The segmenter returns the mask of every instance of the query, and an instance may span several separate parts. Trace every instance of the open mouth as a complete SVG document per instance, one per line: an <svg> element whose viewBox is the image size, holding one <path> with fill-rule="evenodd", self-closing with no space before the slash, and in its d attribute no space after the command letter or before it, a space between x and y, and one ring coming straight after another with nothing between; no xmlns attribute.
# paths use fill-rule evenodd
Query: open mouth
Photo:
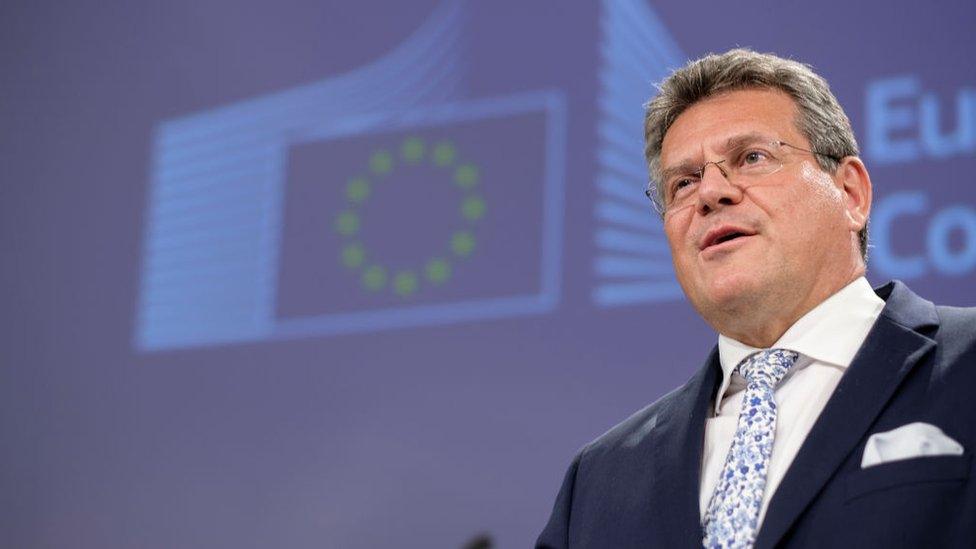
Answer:
<svg viewBox="0 0 976 549"><path fill-rule="evenodd" d="M735 227L721 227L708 233L702 244L701 249L702 250L728 242L744 237L751 236L756 233L749 232L743 229Z"/></svg>
<svg viewBox="0 0 976 549"><path fill-rule="evenodd" d="M734 232L729 234L721 236L715 240L712 245L722 244L721 243L729 241L742 236L747 236L743 233L739 232Z"/></svg>

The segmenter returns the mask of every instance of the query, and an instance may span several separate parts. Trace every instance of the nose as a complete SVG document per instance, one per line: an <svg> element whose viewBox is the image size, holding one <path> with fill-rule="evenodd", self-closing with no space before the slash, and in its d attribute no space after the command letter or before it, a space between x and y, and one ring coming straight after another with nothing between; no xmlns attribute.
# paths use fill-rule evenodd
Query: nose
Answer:
<svg viewBox="0 0 976 549"><path fill-rule="evenodd" d="M742 200L742 189L735 185L729 180L728 172L721 165L722 161L707 162L702 168L701 177L699 184L697 209L700 214L706 214L723 206L735 205ZM716 170L707 169L714 163Z"/></svg>

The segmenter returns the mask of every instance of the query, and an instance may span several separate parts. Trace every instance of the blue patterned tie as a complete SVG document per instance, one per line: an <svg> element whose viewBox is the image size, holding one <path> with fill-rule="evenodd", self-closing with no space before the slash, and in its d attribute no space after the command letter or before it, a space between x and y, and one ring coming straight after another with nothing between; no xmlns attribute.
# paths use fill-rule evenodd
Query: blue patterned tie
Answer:
<svg viewBox="0 0 976 549"><path fill-rule="evenodd" d="M772 451L775 430L777 409L774 399L774 389L798 357L798 353L782 349L769 349L752 354L737 365L737 371L748 381L733 441L717 484L703 519L704 534L703 546L707 548L751 548L755 541L759 511L762 505L769 459Z"/></svg>

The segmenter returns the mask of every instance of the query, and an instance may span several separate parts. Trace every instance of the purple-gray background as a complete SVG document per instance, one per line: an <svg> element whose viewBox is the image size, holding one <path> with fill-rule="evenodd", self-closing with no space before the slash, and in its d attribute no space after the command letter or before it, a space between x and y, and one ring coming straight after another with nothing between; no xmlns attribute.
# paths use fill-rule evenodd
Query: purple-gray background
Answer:
<svg viewBox="0 0 976 549"><path fill-rule="evenodd" d="M352 331L148 348L139 344L140 292L146 287L145 255L153 203L154 138L165 122L335 77L382 58L416 33L442 5L434 1L295 2L6 2L0 8L0 297L0 545L7 547L458 547L482 531L503 547L527 547L544 524L564 469L576 448L686 379L705 357L715 336L682 300L606 307L594 302L596 232L601 16L612 2L467 2L462 7L455 102L544 90L564 99L565 145L557 148L560 219L557 292L531 313ZM899 1L831 2L650 2L654 13L685 57L742 45L811 62L828 79L851 117L875 185L875 211L889 215L869 272L874 283L899 275L924 296L942 302L976 305L976 175L976 74L973 69L976 4L966 0L924 4ZM536 289L540 220L531 216L545 199L539 177L545 128L529 125L506 137L501 116L485 123L481 142L460 122L455 133L466 154L481 154L487 210L470 263L459 260L440 300L469 288L473 297ZM279 310L292 313L328 307L307 271L336 269L330 205L316 222L314 209L282 220L280 279L299 281L277 291ZM377 203L364 237L390 254L417 246L419 258L435 253L426 247L454 199L419 189ZM895 90L878 117L869 112L873 91L896 81ZM378 144L399 143L400 130L382 129L363 133ZM358 154L355 135L322 155ZM935 112L942 134L927 135L918 120ZM870 124L882 126L883 143L868 146ZM301 189L287 186L282 212L302 210L287 198ZM344 300L340 307L368 306L372 296ZM896 142L909 147L900 153L883 148ZM322 292L338 290L321 276ZM384 306L404 303L390 293ZM646 181L633 179L635 195Z"/></svg>

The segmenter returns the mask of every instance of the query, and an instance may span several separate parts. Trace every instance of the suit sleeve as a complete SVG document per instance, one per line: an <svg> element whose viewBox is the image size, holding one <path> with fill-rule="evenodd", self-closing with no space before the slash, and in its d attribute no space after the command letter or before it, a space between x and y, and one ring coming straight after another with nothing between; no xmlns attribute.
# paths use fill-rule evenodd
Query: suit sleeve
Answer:
<svg viewBox="0 0 976 549"><path fill-rule="evenodd" d="M549 520L536 542L536 549L567 549L569 545L569 533L570 519L577 476L581 457L584 452L580 451L576 456L567 471L557 497Z"/></svg>

